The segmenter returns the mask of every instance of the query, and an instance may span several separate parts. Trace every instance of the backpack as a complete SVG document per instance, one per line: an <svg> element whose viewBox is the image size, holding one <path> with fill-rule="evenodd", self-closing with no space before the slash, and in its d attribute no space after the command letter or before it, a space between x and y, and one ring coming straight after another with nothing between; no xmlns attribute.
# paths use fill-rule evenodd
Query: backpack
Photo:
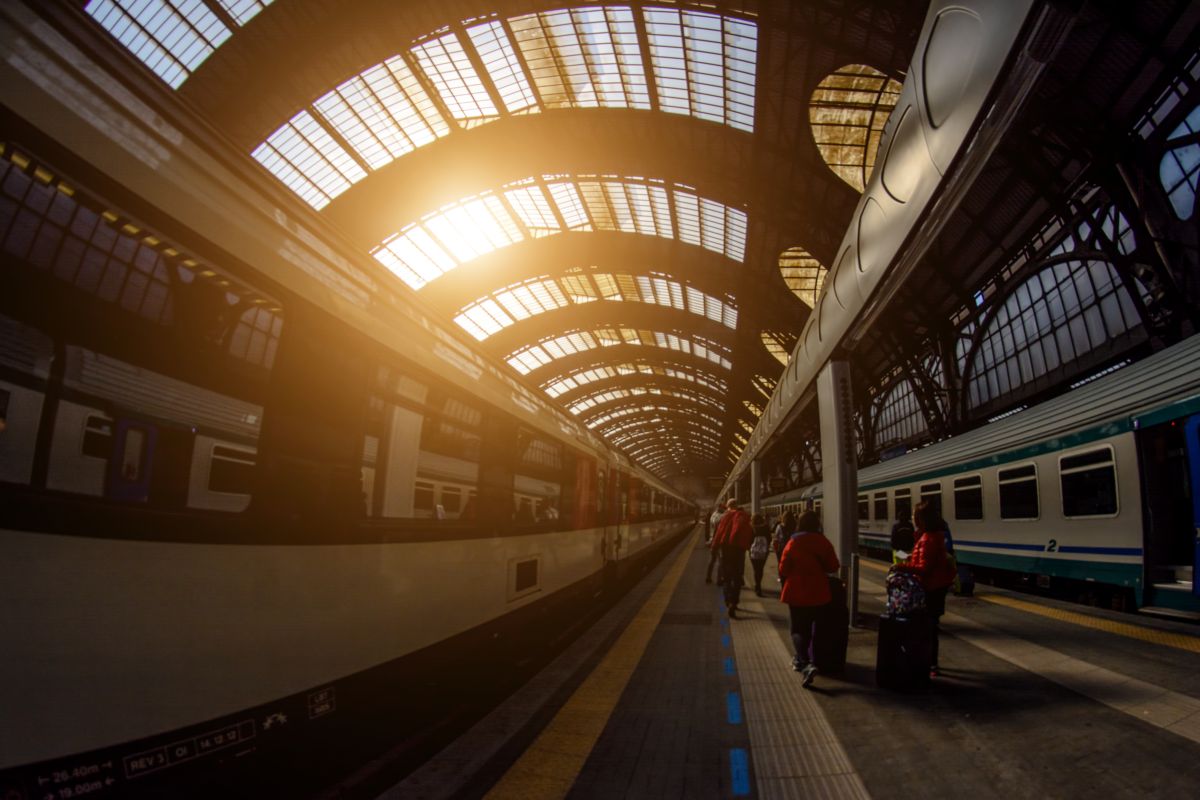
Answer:
<svg viewBox="0 0 1200 800"><path fill-rule="evenodd" d="M765 560L768 556L770 545L768 538L764 535L760 535L755 537L752 542L749 553L751 560Z"/></svg>
<svg viewBox="0 0 1200 800"><path fill-rule="evenodd" d="M925 607L925 593L920 581L915 574L892 569L888 573L886 580L887 595L886 608L888 614L894 616L902 616Z"/></svg>

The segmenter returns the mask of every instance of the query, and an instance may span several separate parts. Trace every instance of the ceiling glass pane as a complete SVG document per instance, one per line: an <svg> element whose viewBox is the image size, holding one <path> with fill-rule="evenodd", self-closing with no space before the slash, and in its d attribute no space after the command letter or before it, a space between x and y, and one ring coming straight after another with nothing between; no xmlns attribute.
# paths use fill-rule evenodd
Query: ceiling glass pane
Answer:
<svg viewBox="0 0 1200 800"><path fill-rule="evenodd" d="M785 283L795 296L811 308L815 308L827 271L821 263L803 248L793 247L784 251L779 258L779 269Z"/></svg>
<svg viewBox="0 0 1200 800"><path fill-rule="evenodd" d="M536 99L518 60L503 24L497 20L467 28L468 36L479 55L508 112L513 113L536 109Z"/></svg>
<svg viewBox="0 0 1200 800"><path fill-rule="evenodd" d="M660 109L669 113L688 114L749 132L753 132L754 116L755 73L757 54L757 28L755 24L709 13L662 8L643 9Z"/></svg>
<svg viewBox="0 0 1200 800"><path fill-rule="evenodd" d="M499 113L455 34L448 33L440 37L423 42L413 47L411 51L428 80L431 82L454 119L464 127L470 128L496 118Z"/></svg>
<svg viewBox="0 0 1200 800"><path fill-rule="evenodd" d="M450 127L403 59L395 57L383 63L373 66L316 101L314 107L343 139L352 146L371 169L379 169L398 157L449 133Z"/></svg>
<svg viewBox="0 0 1200 800"><path fill-rule="evenodd" d="M811 99L809 116L814 139L822 157L835 173L858 191L863 191L873 169L884 126L899 97L901 84L868 65L847 65L820 81Z"/></svg>
<svg viewBox="0 0 1200 800"><path fill-rule="evenodd" d="M362 168L307 111L302 111L252 152L252 156L261 163L278 178L318 210L367 174Z"/></svg>
<svg viewBox="0 0 1200 800"><path fill-rule="evenodd" d="M646 109L651 107L632 10L624 7L592 7L559 10L515 17L508 20L545 108L584 107L616 107Z"/></svg>
<svg viewBox="0 0 1200 800"><path fill-rule="evenodd" d="M228 39L232 32L201 0L90 0L84 10L113 36L131 53L173 88L178 88L211 53ZM231 5L248 7L241 12L247 22L257 11L249 13L249 6L258 5L260 10L266 3L246 3L224 4L229 11Z"/></svg>

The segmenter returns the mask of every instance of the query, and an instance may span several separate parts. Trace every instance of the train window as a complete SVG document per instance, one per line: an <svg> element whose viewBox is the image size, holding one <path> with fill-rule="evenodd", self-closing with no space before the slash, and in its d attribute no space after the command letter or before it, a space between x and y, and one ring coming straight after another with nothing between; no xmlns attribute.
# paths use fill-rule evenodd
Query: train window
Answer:
<svg viewBox="0 0 1200 800"><path fill-rule="evenodd" d="M983 510L982 477L978 475L961 478L956 478L953 483L954 493L955 518L959 520L980 520L984 519Z"/></svg>
<svg viewBox="0 0 1200 800"><path fill-rule="evenodd" d="M440 496L441 504L445 512L450 513L456 513L460 511L462 506L462 490L458 487L443 487Z"/></svg>
<svg viewBox="0 0 1200 800"><path fill-rule="evenodd" d="M83 433L81 440L80 451L82 455L107 460L112 451L113 419L96 415L90 415L85 418Z"/></svg>
<svg viewBox="0 0 1200 800"><path fill-rule="evenodd" d="M3 433L7 426L8 411L11 395L8 390L0 388L0 433Z"/></svg>
<svg viewBox="0 0 1200 800"><path fill-rule="evenodd" d="M479 407L435 386L430 386L390 366L382 365L377 370L374 389L369 400L367 429L364 439L364 481L371 479L374 485L367 494L369 514L388 518L446 519L453 520L474 518L476 511L473 499L478 480L483 412Z"/></svg>
<svg viewBox="0 0 1200 800"><path fill-rule="evenodd" d="M413 505L416 510L428 512L432 512L434 508L434 484L430 482L417 480L414 485Z"/></svg>
<svg viewBox="0 0 1200 800"><path fill-rule="evenodd" d="M208 490L212 492L235 494L250 494L253 471L256 461L255 453L219 445L213 445L211 451Z"/></svg>
<svg viewBox="0 0 1200 800"><path fill-rule="evenodd" d="M546 523L557 524L562 518L562 490L565 477L564 468L564 449L561 444L525 428L519 428L516 461L513 480L514 520L519 523Z"/></svg>
<svg viewBox="0 0 1200 800"><path fill-rule="evenodd" d="M910 489L897 489L895 493L895 516L897 520L902 516L907 518L911 518L912 504Z"/></svg>
<svg viewBox="0 0 1200 800"><path fill-rule="evenodd" d="M1112 516L1118 513L1118 501L1114 455L1111 447L1104 447L1092 451L1060 458L1059 465L1063 511L1064 517L1081 517Z"/></svg>
<svg viewBox="0 0 1200 800"><path fill-rule="evenodd" d="M888 496L886 492L874 493L873 503L874 501L874 519L877 521L886 521L889 519L888 514Z"/></svg>
<svg viewBox="0 0 1200 800"><path fill-rule="evenodd" d="M998 471L998 477L1000 500L1000 519L1011 520L1037 519L1040 514L1036 464L1030 464L1022 466Z"/></svg>
<svg viewBox="0 0 1200 800"><path fill-rule="evenodd" d="M870 509L869 496L865 494L858 495L858 519L861 521L868 521L870 518Z"/></svg>
<svg viewBox="0 0 1200 800"><path fill-rule="evenodd" d="M940 483L927 483L920 486L920 501L929 503L938 515L942 516L942 488Z"/></svg>

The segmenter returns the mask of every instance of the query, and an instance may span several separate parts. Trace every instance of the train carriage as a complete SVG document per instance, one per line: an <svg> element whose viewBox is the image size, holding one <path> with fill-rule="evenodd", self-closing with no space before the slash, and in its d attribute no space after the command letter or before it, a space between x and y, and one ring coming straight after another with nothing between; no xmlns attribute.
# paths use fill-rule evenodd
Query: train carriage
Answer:
<svg viewBox="0 0 1200 800"><path fill-rule="evenodd" d="M861 550L885 553L898 506L926 500L937 505L950 526L960 563L1035 579L1042 587L1058 584L1112 597L1117 604L1200 615L1200 592L1193 578L1200 553L1200 522L1196 494L1200 472L1200 337L1193 337L1148 358L1073 389L1052 400L967 433L858 471L858 540ZM820 497L820 485L778 494L762 501L770 510L811 504Z"/></svg>

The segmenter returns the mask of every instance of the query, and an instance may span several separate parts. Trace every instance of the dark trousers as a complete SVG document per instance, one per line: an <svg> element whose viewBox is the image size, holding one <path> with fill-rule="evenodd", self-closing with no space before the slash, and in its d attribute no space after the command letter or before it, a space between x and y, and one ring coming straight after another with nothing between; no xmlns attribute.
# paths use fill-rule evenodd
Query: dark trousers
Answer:
<svg viewBox="0 0 1200 800"><path fill-rule="evenodd" d="M753 572L756 591L761 591L761 586L766 560L765 558L762 560L750 559Z"/></svg>
<svg viewBox="0 0 1200 800"><path fill-rule="evenodd" d="M721 545L720 550L721 561L719 574L723 583L724 598L726 605L736 607L739 601L740 590L744 582L744 564L746 551L734 545Z"/></svg>
<svg viewBox="0 0 1200 800"><path fill-rule="evenodd" d="M711 582L714 565L716 565L718 561L719 553L717 549L710 549L710 557L706 571L706 583ZM720 573L718 573L718 580L720 580Z"/></svg>
<svg viewBox="0 0 1200 800"><path fill-rule="evenodd" d="M931 627L931 665L938 666L939 642L939 625L940 617L944 614L946 597L950 587L945 587L926 592L926 607Z"/></svg>
<svg viewBox="0 0 1200 800"><path fill-rule="evenodd" d="M790 619L790 630L797 660L802 666L810 663L810 654L813 638L813 629L822 606L797 606L789 605Z"/></svg>

